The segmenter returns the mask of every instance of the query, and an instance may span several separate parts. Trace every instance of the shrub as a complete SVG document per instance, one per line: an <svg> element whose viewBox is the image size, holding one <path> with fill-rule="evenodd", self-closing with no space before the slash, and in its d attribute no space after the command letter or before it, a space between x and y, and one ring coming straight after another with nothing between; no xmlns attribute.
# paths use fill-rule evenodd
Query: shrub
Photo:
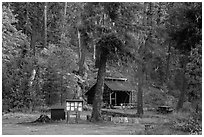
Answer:
<svg viewBox="0 0 204 137"><path fill-rule="evenodd" d="M180 113L182 112L174 114L174 118L175 118L173 122L174 124L173 123L173 128L179 130L186 132L189 132L189 134L201 134L202 132L202 127L201 123L202 123L200 120L199 114L195 113L182 113L184 112Z"/></svg>
<svg viewBox="0 0 204 137"><path fill-rule="evenodd" d="M183 107L181 110L183 112L193 112L193 108L192 107L191 102L184 102Z"/></svg>
<svg viewBox="0 0 204 137"><path fill-rule="evenodd" d="M166 99L166 94L160 90L155 88L150 88L149 91L146 92L144 96L144 102L145 106L151 105L151 107L157 107L161 105L165 105Z"/></svg>
<svg viewBox="0 0 204 137"><path fill-rule="evenodd" d="M178 100L178 99L171 95L167 95L167 100L166 98L165 104L174 108L176 108L176 107Z"/></svg>

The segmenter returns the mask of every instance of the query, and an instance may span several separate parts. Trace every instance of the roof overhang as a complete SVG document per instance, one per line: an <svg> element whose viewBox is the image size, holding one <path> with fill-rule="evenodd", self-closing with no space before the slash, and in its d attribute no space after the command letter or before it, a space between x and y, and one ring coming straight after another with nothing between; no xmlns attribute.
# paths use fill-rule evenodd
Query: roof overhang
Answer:
<svg viewBox="0 0 204 137"><path fill-rule="evenodd" d="M134 91L135 91L134 87L128 82L124 81L105 81L105 84L113 91L131 91L129 92Z"/></svg>

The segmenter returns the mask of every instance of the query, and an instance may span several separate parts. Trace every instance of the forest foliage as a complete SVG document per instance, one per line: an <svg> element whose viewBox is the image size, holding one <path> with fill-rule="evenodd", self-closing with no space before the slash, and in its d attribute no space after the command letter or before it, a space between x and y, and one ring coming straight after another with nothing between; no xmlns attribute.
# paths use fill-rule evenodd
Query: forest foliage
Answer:
<svg viewBox="0 0 204 137"><path fill-rule="evenodd" d="M172 101L170 104L177 110L185 110L185 103L190 103L192 110L198 113L201 112L202 94L202 4L197 2L175 3L162 2L148 3L135 3L131 2L125 3L116 2L110 3L87 3L35 2L26 2L18 3L6 2L2 4L2 88L3 110L6 111L28 109L33 110L40 106L50 106L59 103L63 103L66 98L73 98L81 88L82 92L82 98L89 87L88 81L97 76L98 83L98 89L96 102L99 102L94 107L98 113L96 117L100 117L101 100L103 81L106 74L106 70L110 70L111 75L117 74L128 77L135 87L138 92L138 113L143 114L143 108L146 103L155 107L160 104L167 104ZM147 90L151 87L158 90Z"/></svg>

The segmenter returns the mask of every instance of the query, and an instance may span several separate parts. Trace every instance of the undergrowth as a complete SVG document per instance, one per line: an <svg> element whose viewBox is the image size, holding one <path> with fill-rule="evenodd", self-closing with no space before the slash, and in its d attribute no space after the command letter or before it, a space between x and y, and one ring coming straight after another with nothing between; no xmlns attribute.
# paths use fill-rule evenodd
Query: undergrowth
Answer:
<svg viewBox="0 0 204 137"><path fill-rule="evenodd" d="M182 130L180 131L188 132L190 134L197 135L201 135L202 133L202 121L201 117L199 113L192 113L188 114L180 112L181 113L174 114L174 118L172 128L176 130Z"/></svg>

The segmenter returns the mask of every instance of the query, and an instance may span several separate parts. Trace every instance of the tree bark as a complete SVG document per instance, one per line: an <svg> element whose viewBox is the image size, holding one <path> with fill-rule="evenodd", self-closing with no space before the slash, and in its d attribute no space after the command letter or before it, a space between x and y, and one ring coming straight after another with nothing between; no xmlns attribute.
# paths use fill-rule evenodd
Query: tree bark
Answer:
<svg viewBox="0 0 204 137"><path fill-rule="evenodd" d="M32 30L31 39L30 46L32 50L32 56L34 59L32 63L32 68L31 75L29 81L29 85L27 86L29 86L28 90L30 98L29 103L29 109L31 113L33 109L33 87L32 89L33 85L33 81L35 80L36 72L36 66L35 68L36 64L35 56L36 52L35 54L36 51L35 46L37 39L37 34L36 36L37 32L34 30Z"/></svg>
<svg viewBox="0 0 204 137"><path fill-rule="evenodd" d="M180 92L179 99L178 103L177 104L176 110L179 111L183 106L184 101L185 101L186 87L186 83L185 74L183 70L182 75L182 88Z"/></svg>
<svg viewBox="0 0 204 137"><path fill-rule="evenodd" d="M94 48L93 58L95 61L96 57L96 45L94 44L93 46Z"/></svg>
<svg viewBox="0 0 204 137"><path fill-rule="evenodd" d="M64 13L64 20L65 20L67 8L67 2L65 2ZM64 23L65 23L65 22L64 21Z"/></svg>
<svg viewBox="0 0 204 137"><path fill-rule="evenodd" d="M94 98L93 103L92 120L94 122L100 121L102 120L101 115L101 107L103 99L104 83L105 76L106 70L107 54L105 51L102 51L102 53L100 57L100 61L98 73L97 77L97 81L96 85Z"/></svg>
<svg viewBox="0 0 204 137"><path fill-rule="evenodd" d="M171 45L170 44L172 43L169 43L168 48L168 53L166 61L167 62L166 69L166 82L170 81L169 80L169 71L170 61L171 49Z"/></svg>
<svg viewBox="0 0 204 137"><path fill-rule="evenodd" d="M147 50L146 50L148 45L147 44L150 38L151 40L152 36L152 29L148 32L147 33L147 38L145 39L145 43L143 48L142 46L139 52L140 55L142 60L143 61L139 62L138 67L138 86L137 103L137 113L139 116L143 115L144 111L143 110L143 90L145 71L145 65L147 61L146 62L145 57ZM152 6L153 6L151 2L144 4L144 8L143 15L144 13L143 21L143 25L146 26L151 26L151 27L153 26L152 17ZM149 8L147 12L146 11L147 7Z"/></svg>
<svg viewBox="0 0 204 137"><path fill-rule="evenodd" d="M186 90L187 85L187 81L185 77L186 66L187 64L188 57L184 55L182 58L182 62L181 60L183 70L182 73L182 87L180 91L179 100L177 104L176 109L178 112L182 107L183 109L183 104L185 100Z"/></svg>
<svg viewBox="0 0 204 137"><path fill-rule="evenodd" d="M137 113L139 116L143 115L144 111L143 113L143 88L142 90L143 84L143 79L144 75L143 70L143 64L141 64L143 63L139 64L138 75L138 87L137 102Z"/></svg>
<svg viewBox="0 0 204 137"><path fill-rule="evenodd" d="M37 33L33 30L32 29L31 39L30 46L32 50L33 55L35 58L35 46L37 39Z"/></svg>
<svg viewBox="0 0 204 137"><path fill-rule="evenodd" d="M145 63L144 57L146 53L146 48L147 44L146 44L151 34L150 32L147 36L147 38L145 40L145 44L140 47L139 51L138 51L141 57L141 61L139 62L138 63L138 71L137 69L138 75L138 85L137 102L137 113L139 116L143 115L144 111L143 113L143 89L142 89L144 82L143 84L144 76L144 71L143 71ZM150 3L146 3L144 4L143 15L144 13L143 18L143 25L145 26L149 26L151 21L151 16L146 13L146 10L149 4L149 6L151 10L151 5ZM151 11L150 9L149 11Z"/></svg>
<svg viewBox="0 0 204 137"><path fill-rule="evenodd" d="M85 50L86 44L85 46L86 43L84 37L84 32L82 32L78 31L78 35L79 47L79 60L78 64L79 66L79 70L78 71L80 76L83 77L84 76L85 66L84 68L85 56Z"/></svg>
<svg viewBox="0 0 204 137"><path fill-rule="evenodd" d="M78 29L78 33L79 49L79 60L78 64L79 68L78 72L79 76L83 79L87 79L84 77L86 77L85 72L86 74L85 69L85 57L86 53L85 55L86 42L84 37L84 33L86 33L82 31L81 33ZM78 90L79 88L78 92L78 96L79 94L78 98L83 98L83 94L85 93L85 88L84 83L82 83L77 85L79 86ZM80 81L78 78L79 82L79 83L83 81Z"/></svg>
<svg viewBox="0 0 204 137"><path fill-rule="evenodd" d="M67 2L65 2L64 8L64 12L63 10L64 14L62 18L63 21L62 26L61 40L61 41L65 38L66 28L65 29L66 22L66 18L67 6Z"/></svg>
<svg viewBox="0 0 204 137"><path fill-rule="evenodd" d="M45 2L44 11L44 47L47 47L47 2Z"/></svg>

